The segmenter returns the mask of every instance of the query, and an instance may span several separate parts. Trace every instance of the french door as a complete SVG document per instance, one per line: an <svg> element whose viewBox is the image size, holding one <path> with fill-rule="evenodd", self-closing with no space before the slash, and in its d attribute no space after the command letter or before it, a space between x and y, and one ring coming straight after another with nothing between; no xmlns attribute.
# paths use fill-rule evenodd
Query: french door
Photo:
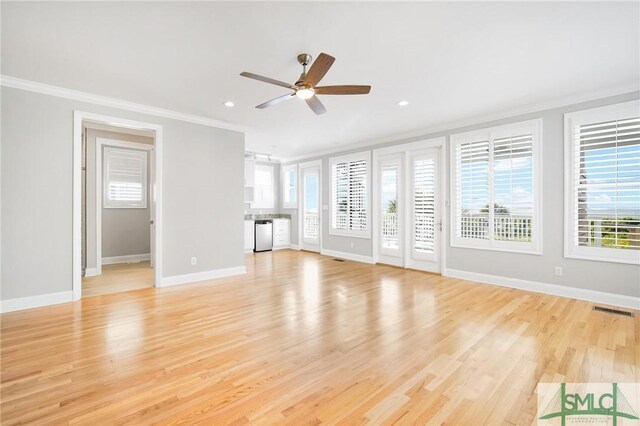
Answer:
<svg viewBox="0 0 640 426"><path fill-rule="evenodd" d="M435 272L440 272L440 241L441 235L439 157L441 150L435 148L420 150L416 149L379 156L376 164L378 200L375 207L378 211L377 218L377 262L409 268Z"/></svg>
<svg viewBox="0 0 640 426"><path fill-rule="evenodd" d="M300 246L302 250L320 251L321 224L320 209L320 194L321 188L320 177L321 175L319 166L301 166L300 170L301 180L301 204L300 231L301 242Z"/></svg>

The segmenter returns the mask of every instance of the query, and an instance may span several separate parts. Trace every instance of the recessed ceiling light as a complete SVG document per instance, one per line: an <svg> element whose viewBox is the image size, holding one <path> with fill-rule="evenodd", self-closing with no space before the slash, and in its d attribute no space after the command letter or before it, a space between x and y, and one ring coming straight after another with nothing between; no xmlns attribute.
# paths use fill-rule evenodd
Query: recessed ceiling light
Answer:
<svg viewBox="0 0 640 426"><path fill-rule="evenodd" d="M224 104L226 107L233 107L236 105L231 101L228 101L224 102Z"/></svg>
<svg viewBox="0 0 640 426"><path fill-rule="evenodd" d="M396 105L401 106L406 106L410 103L409 102L405 100L402 100L396 103L398 104Z"/></svg>

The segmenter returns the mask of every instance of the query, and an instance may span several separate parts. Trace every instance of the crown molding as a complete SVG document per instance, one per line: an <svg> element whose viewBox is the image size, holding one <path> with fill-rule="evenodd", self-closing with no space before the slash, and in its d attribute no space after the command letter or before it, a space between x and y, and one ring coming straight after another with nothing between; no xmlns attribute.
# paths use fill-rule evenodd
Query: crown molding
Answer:
<svg viewBox="0 0 640 426"><path fill-rule="evenodd" d="M0 75L0 85L7 87L49 95L103 106L136 112L144 114L213 127L241 132L245 132L248 129L244 126L201 116L193 115L156 107L131 102L60 87L33 81L18 78L5 75Z"/></svg>
<svg viewBox="0 0 640 426"><path fill-rule="evenodd" d="M637 82L617 86L604 90L594 91L584 94L568 96L549 101L525 105L496 113L477 116L475 117L438 124L409 132L399 133L384 137L359 141L298 156L287 157L279 156L282 164L321 157L332 154L345 153L364 148L374 148L378 145L395 142L399 142L414 138L432 138L439 135L436 133L457 131L465 127L483 124L488 124L494 121L512 118L519 121L519 116L536 113L602 99L613 96L635 93L640 97L640 86Z"/></svg>

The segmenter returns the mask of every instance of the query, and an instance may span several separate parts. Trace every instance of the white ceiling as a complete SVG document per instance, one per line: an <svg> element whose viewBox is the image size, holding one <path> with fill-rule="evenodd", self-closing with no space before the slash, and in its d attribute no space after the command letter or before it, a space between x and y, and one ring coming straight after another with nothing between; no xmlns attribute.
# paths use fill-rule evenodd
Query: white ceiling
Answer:
<svg viewBox="0 0 640 426"><path fill-rule="evenodd" d="M2 74L248 126L247 149L290 158L482 116L505 113L518 108L578 96L591 96L640 87L640 2L605 2L535 3L513 2L485 3L406 3L268 2L250 3L164 2L108 3L80 2L2 3ZM260 111L253 106L285 93L285 89L239 77L243 70L294 83L301 71L295 57L300 52L332 54L337 59L322 84L372 84L370 96L322 96L329 113L317 117L298 99ZM221 105L228 99L236 103L233 109ZM403 99L411 105L398 108L396 102Z"/></svg>

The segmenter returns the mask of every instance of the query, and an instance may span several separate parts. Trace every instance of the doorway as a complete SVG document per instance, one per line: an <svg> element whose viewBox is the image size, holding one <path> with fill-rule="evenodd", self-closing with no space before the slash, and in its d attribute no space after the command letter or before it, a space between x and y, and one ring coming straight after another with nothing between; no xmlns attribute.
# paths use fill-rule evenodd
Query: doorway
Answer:
<svg viewBox="0 0 640 426"><path fill-rule="evenodd" d="M74 115L74 162L73 287L74 301L84 297L159 286L161 277L161 167L162 130L161 126L76 111Z"/></svg>
<svg viewBox="0 0 640 426"><path fill-rule="evenodd" d="M300 249L309 251L320 252L321 246L322 221L321 214L322 209L321 206L321 160L300 164L299 167L301 194L299 198L299 208L300 214L299 233Z"/></svg>
<svg viewBox="0 0 640 426"><path fill-rule="evenodd" d="M443 227L442 196L443 192L442 157L444 138L384 148L374 151L374 193L373 197L374 247L374 258L376 262L402 267L437 273L442 272L442 231Z"/></svg>

